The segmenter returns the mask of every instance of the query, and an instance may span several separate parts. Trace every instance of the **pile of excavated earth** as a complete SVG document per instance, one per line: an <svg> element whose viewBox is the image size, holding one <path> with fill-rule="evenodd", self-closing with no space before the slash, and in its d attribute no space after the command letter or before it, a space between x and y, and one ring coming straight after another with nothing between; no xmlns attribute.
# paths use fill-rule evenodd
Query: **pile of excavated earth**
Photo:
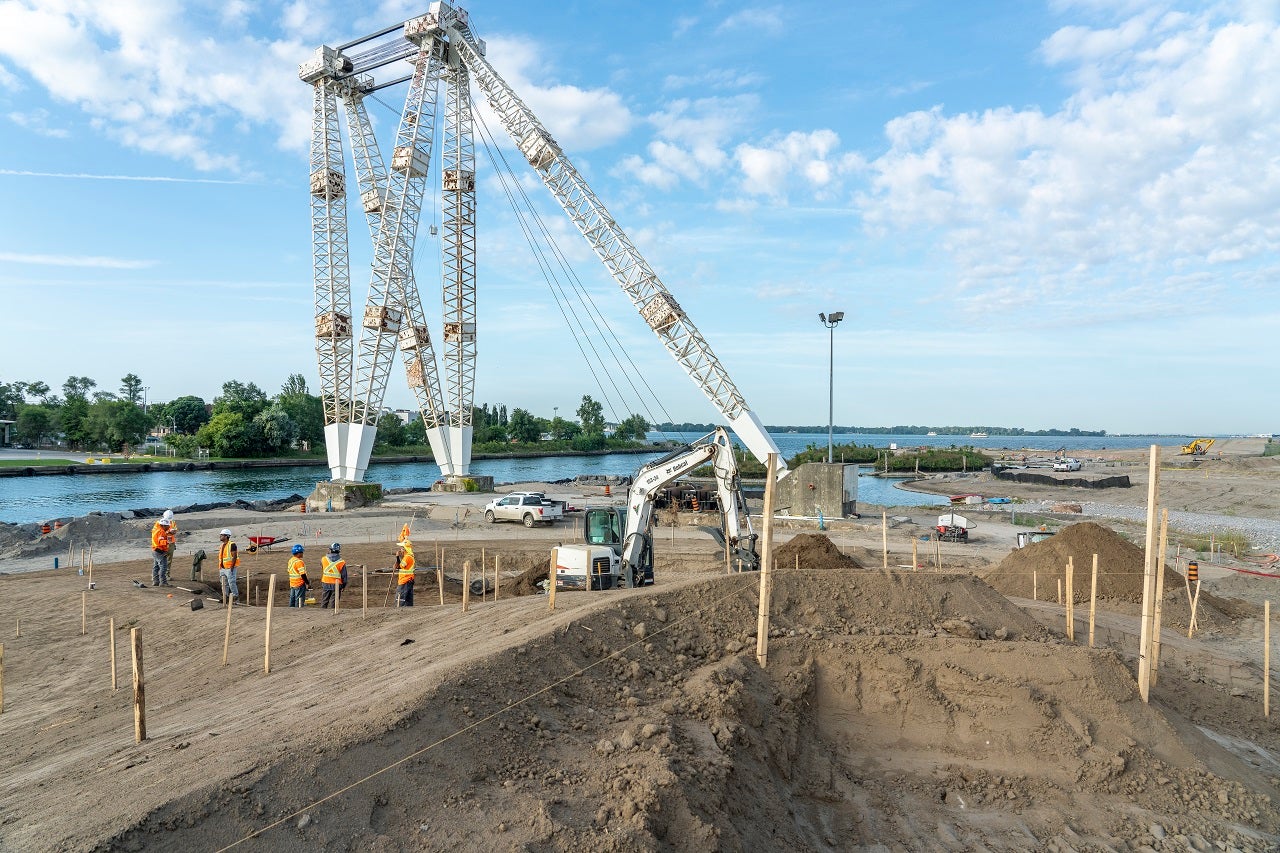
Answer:
<svg viewBox="0 0 1280 853"><path fill-rule="evenodd" d="M968 574L867 571L822 534L801 534L776 548L767 668L756 665L757 575L725 575L715 550L661 557L658 586L640 590L559 595L551 612L538 584L548 576L545 547L449 545L450 577L462 560L503 560L503 598L486 589L462 615L455 578L444 608L428 575L413 610L385 608L390 578L369 579L372 614L362 613L363 590L354 585L342 612L276 610L271 675L262 674L263 606L234 609L231 663L222 667L223 612L215 603L196 613L179 593L133 586L145 560L99 567L93 624L114 613L127 687L129 626L142 626L147 642L149 740L134 745L128 690L109 690L100 626L80 637L79 602L63 572L4 579L0 618L25 613L21 637L9 642L6 711L0 718L0 764L8 768L0 802L0 834L7 849L214 850L251 838L245 849L496 850L1275 850L1280 842L1277 726L1219 686L1172 671L1162 674L1150 704L1141 702L1129 664L1115 651L1067 643L1000 592L1033 565L1049 579L1066 558L1128 569L1129 543L1094 525L1077 525L1002 562L987 581ZM1133 579L1116 570L1105 585L1108 602L1131 603ZM372 569L387 549L383 543L351 554Z"/></svg>

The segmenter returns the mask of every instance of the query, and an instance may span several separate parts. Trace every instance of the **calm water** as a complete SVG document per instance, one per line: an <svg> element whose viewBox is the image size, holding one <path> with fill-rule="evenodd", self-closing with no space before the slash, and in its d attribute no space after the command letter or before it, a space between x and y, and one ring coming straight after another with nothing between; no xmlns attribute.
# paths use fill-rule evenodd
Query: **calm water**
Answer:
<svg viewBox="0 0 1280 853"><path fill-rule="evenodd" d="M145 507L168 507L239 499L279 499L295 493L307 495L328 472L324 467L303 466L286 468L150 473L0 478L0 520L11 522L38 522L58 517L77 516L93 511L115 511ZM661 454L641 454L477 460L472 463L472 473L491 476L499 483L553 481L584 475L628 475ZM1193 437L1007 438L973 439L967 436L850 435L835 436L836 444L853 442L883 447L895 442L899 447L967 445L983 448L1015 446L1050 451L1066 445L1068 453L1097 448L1140 448L1153 444L1185 443ZM431 463L374 464L367 477L388 487L427 487L440 477L439 467ZM858 487L860 503L899 505L931 505L945 503L946 499L894 489L894 481L862 476ZM786 433L773 436L784 456L789 457L811 445L826 447L827 434ZM689 441L700 437L700 433L651 433L650 437Z"/></svg>

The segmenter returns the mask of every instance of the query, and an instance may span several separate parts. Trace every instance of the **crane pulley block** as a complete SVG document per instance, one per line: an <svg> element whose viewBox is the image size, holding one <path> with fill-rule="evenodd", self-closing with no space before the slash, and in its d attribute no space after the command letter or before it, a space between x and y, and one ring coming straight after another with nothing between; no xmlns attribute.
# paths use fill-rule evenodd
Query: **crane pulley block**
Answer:
<svg viewBox="0 0 1280 853"><path fill-rule="evenodd" d="M325 167L317 170L310 175L310 191L312 195L329 199L341 198L345 193L345 176L337 170Z"/></svg>
<svg viewBox="0 0 1280 853"><path fill-rule="evenodd" d="M400 331L403 315L401 311L396 308L385 306L372 306L365 308L363 326L368 329L381 332L396 333Z"/></svg>
<svg viewBox="0 0 1280 853"><path fill-rule="evenodd" d="M327 312L317 316L315 320L316 338L334 338L343 339L352 337L352 330L351 319L349 315L337 312Z"/></svg>
<svg viewBox="0 0 1280 853"><path fill-rule="evenodd" d="M451 342L475 342L476 326L475 322L446 322L444 325L444 336L446 341Z"/></svg>
<svg viewBox="0 0 1280 853"><path fill-rule="evenodd" d="M384 205L384 192L381 188L375 187L371 187L361 193L361 199L363 210L367 213L371 214L376 213L381 213Z"/></svg>
<svg viewBox="0 0 1280 853"><path fill-rule="evenodd" d="M314 84L326 79L333 79L352 72L354 68L352 61L336 49L328 46L320 46L316 51L312 58L299 65L299 77L303 82Z"/></svg>
<svg viewBox="0 0 1280 853"><path fill-rule="evenodd" d="M443 190L454 192L475 192L475 176L473 171L457 169L445 169L442 174Z"/></svg>
<svg viewBox="0 0 1280 853"><path fill-rule="evenodd" d="M667 292L657 292L649 299L640 310L641 316L649 326L657 332L663 331L676 323L684 317L683 311L673 296Z"/></svg>
<svg viewBox="0 0 1280 853"><path fill-rule="evenodd" d="M394 150L391 167L395 171L403 173L412 178L425 177L428 173L430 158L429 154L413 146L397 146Z"/></svg>
<svg viewBox="0 0 1280 853"><path fill-rule="evenodd" d="M542 128L534 127L519 142L518 147L534 169L543 171L556 161L557 157L561 154L561 150L553 138Z"/></svg>
<svg viewBox="0 0 1280 853"><path fill-rule="evenodd" d="M430 337L427 326L408 324L399 331L399 343L402 350L408 352L415 351L430 345Z"/></svg>

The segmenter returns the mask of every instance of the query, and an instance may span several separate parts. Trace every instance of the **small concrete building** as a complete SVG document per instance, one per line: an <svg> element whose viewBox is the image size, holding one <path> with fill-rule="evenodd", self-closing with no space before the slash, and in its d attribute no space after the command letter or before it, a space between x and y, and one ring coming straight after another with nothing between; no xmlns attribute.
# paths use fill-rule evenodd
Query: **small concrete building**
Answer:
<svg viewBox="0 0 1280 853"><path fill-rule="evenodd" d="M801 464L779 482L777 489L775 514L805 517L842 518L856 516L858 464L814 462Z"/></svg>

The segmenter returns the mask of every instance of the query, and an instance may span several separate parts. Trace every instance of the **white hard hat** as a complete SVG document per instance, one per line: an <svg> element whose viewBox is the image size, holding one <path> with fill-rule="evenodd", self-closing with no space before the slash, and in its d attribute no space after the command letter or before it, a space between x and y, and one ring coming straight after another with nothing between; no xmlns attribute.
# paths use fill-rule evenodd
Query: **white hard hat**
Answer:
<svg viewBox="0 0 1280 853"><path fill-rule="evenodd" d="M162 516L164 520L168 521L173 519L173 514L172 510L165 510Z"/></svg>
<svg viewBox="0 0 1280 853"><path fill-rule="evenodd" d="M170 521L164 518L158 519L158 524L166 527L170 526Z"/></svg>
<svg viewBox="0 0 1280 853"><path fill-rule="evenodd" d="M230 537L233 533L228 529L225 528L220 531L219 535L222 536L224 535Z"/></svg>

